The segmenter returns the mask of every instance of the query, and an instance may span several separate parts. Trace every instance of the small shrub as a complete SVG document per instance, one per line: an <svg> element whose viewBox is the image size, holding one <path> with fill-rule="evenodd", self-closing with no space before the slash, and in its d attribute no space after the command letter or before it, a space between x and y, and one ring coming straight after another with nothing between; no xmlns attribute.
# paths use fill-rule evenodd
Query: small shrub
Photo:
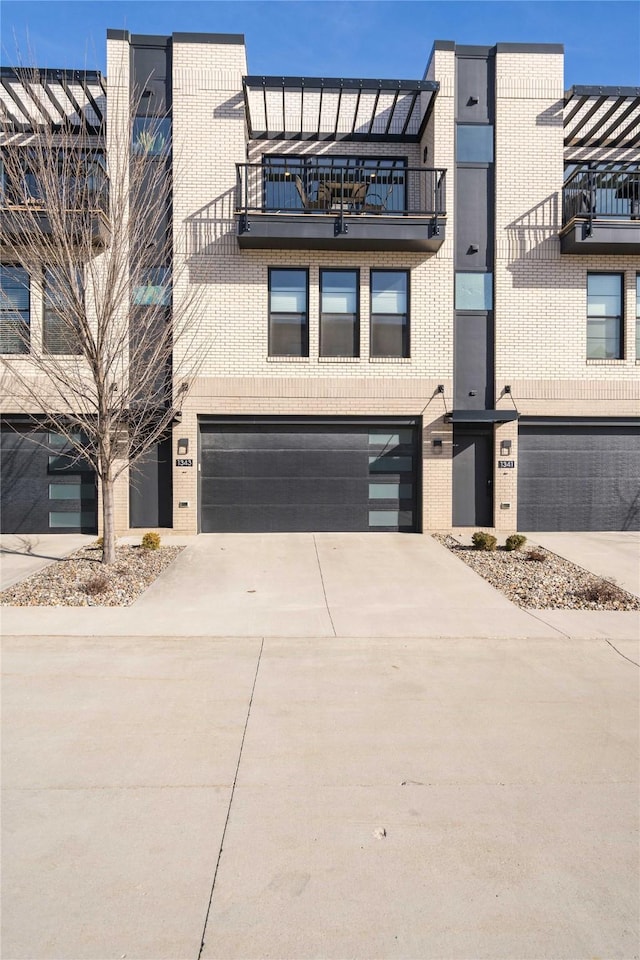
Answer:
<svg viewBox="0 0 640 960"><path fill-rule="evenodd" d="M525 544L527 539L524 535L516 534L508 536L505 542L505 549L508 551L516 551L521 549Z"/></svg>
<svg viewBox="0 0 640 960"><path fill-rule="evenodd" d="M622 592L618 586L610 581L600 579L590 584L576 593L578 597L589 602L600 603L607 603L617 601L623 598Z"/></svg>
<svg viewBox="0 0 640 960"><path fill-rule="evenodd" d="M545 562L547 558L546 554L540 550L532 549L527 552L525 559L528 561L541 562Z"/></svg>
<svg viewBox="0 0 640 960"><path fill-rule="evenodd" d="M96 539L94 546L102 550L104 543L104 538L101 536Z"/></svg>
<svg viewBox="0 0 640 960"><path fill-rule="evenodd" d="M494 551L497 547L497 541L496 537L483 531L477 531L472 536L472 542L475 549L483 551Z"/></svg>
<svg viewBox="0 0 640 960"><path fill-rule="evenodd" d="M148 532L142 537L141 544L142 548L146 550L156 550L160 548L161 544L161 538L159 534L155 532Z"/></svg>
<svg viewBox="0 0 640 960"><path fill-rule="evenodd" d="M103 594L109 589L110 583L109 578L104 574L99 574L84 583L82 588L87 595L92 596Z"/></svg>

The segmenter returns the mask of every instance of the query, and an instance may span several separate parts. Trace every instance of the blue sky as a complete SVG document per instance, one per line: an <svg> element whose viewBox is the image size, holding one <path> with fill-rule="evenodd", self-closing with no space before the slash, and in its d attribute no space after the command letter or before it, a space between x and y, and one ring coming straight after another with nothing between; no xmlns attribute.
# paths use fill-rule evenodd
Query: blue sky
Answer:
<svg viewBox="0 0 640 960"><path fill-rule="evenodd" d="M492 44L498 41L564 43L566 56L565 84L640 85L640 0L509 0L442 0L438 2L392 0L350 2L343 0L273 0L269 2L212 0L138 0L134 2L106 0L1 0L2 64L22 63L49 67L105 69L105 36L107 27L127 29L134 33L211 32L245 33L250 74L401 78L421 78L434 39L450 39L462 43Z"/></svg>

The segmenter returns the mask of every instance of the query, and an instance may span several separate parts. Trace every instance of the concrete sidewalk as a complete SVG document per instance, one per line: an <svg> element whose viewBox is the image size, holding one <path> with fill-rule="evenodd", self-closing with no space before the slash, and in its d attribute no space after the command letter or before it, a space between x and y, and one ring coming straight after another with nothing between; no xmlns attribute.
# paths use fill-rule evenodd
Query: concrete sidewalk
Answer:
<svg viewBox="0 0 640 960"><path fill-rule="evenodd" d="M600 616L580 611L526 611L517 607L430 536L333 534L217 535L189 538L187 548L135 604L128 608L2 607L3 632L16 635L122 636L353 637L513 637L608 636L612 639L633 639L639 633L637 613L604 613Z"/></svg>
<svg viewBox="0 0 640 960"><path fill-rule="evenodd" d="M471 957L565 960L596 956L627 960L637 952L638 802L638 671L605 641L384 639L28 638L5 639L3 695L3 956L8 960L70 960L126 957L132 960L173 960L200 955L208 960L379 958L383 960L467 960Z"/></svg>
<svg viewBox="0 0 640 960"><path fill-rule="evenodd" d="M82 547L95 542L96 537L92 535L72 534L35 534L15 535L3 534L0 538L0 589L4 589L22 580Z"/></svg>

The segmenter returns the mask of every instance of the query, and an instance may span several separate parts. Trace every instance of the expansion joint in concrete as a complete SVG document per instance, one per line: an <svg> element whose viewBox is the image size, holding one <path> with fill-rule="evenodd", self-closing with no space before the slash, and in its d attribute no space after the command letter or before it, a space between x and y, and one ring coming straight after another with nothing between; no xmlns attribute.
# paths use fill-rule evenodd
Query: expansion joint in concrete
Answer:
<svg viewBox="0 0 640 960"><path fill-rule="evenodd" d="M219 868L224 847L225 839L230 817L241 760L257 681L264 645L264 636L260 645L247 713L245 720L232 787L230 793L228 806L217 859L204 921L198 955L198 960L200 960L205 946L205 937Z"/></svg>

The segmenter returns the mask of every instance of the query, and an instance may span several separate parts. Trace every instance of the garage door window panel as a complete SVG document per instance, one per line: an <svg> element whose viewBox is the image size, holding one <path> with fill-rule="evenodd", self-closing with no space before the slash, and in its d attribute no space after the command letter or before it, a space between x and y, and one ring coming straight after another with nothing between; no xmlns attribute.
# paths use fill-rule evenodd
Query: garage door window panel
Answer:
<svg viewBox="0 0 640 960"><path fill-rule="evenodd" d="M623 315L623 274L588 273L587 278L587 359L623 359L623 339L622 335Z"/></svg>
<svg viewBox="0 0 640 960"><path fill-rule="evenodd" d="M359 270L321 270L320 277L321 315L320 320L320 356L325 357L359 357Z"/></svg>
<svg viewBox="0 0 640 960"><path fill-rule="evenodd" d="M290 356L305 357L309 355L308 320L308 273L307 269L287 270L271 268L269 272L269 356Z"/></svg>
<svg viewBox="0 0 640 960"><path fill-rule="evenodd" d="M409 276L407 271L371 271L371 336L370 355L375 358L409 358Z"/></svg>
<svg viewBox="0 0 640 960"><path fill-rule="evenodd" d="M0 267L0 354L25 354L29 352L30 346L30 280L28 272L20 267L4 265Z"/></svg>

